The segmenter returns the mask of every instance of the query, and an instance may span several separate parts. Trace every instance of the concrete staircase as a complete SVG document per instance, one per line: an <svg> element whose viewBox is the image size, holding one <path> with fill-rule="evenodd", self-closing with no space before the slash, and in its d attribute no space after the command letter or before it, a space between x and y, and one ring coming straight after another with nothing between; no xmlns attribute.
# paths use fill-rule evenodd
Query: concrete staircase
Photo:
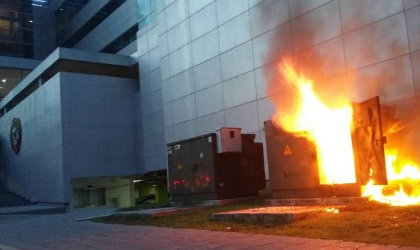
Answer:
<svg viewBox="0 0 420 250"><path fill-rule="evenodd" d="M6 190L2 189L0 189L0 207L12 207L19 206L32 205L33 203L23 197L20 196Z"/></svg>

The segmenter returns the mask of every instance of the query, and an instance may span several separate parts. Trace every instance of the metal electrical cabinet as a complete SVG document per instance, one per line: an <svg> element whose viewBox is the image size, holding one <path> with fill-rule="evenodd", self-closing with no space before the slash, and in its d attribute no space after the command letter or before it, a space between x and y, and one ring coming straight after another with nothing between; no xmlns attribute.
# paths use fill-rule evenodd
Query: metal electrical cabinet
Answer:
<svg viewBox="0 0 420 250"><path fill-rule="evenodd" d="M168 145L168 171L169 191L171 195L171 198L180 196L198 194L207 194L208 199L214 199L214 194L216 190L215 183L215 174L214 170L216 146L216 134L209 134L187 140L174 143Z"/></svg>
<svg viewBox="0 0 420 250"><path fill-rule="evenodd" d="M267 145L267 152L270 177L270 184L274 198L315 197L319 196L319 179L315 146L311 142L304 138L291 133L288 133L275 126L271 121L264 122Z"/></svg>
<svg viewBox="0 0 420 250"><path fill-rule="evenodd" d="M360 196L360 186L356 183L352 183L328 185L320 184L319 177L315 145L300 134L288 133L275 126L271 121L264 122L267 145L267 151L270 179L270 184L272 191L273 198L301 198L343 196Z"/></svg>
<svg viewBox="0 0 420 250"><path fill-rule="evenodd" d="M167 155L168 153L168 183L171 200L184 202L206 200L216 200L257 195L259 189L265 189L265 181L263 161L263 151L262 144L254 142L255 135L241 135L242 139L242 152L231 152L217 153L217 138L215 133L212 133L189 139L168 144Z"/></svg>

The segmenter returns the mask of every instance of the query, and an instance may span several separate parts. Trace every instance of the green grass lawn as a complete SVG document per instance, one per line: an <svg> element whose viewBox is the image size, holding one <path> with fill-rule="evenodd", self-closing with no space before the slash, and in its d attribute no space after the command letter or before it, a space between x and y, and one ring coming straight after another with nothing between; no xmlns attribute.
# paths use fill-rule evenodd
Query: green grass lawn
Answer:
<svg viewBox="0 0 420 250"><path fill-rule="evenodd" d="M353 204L340 208L340 213L336 214L325 212L318 213L304 219L286 224L274 223L247 223L219 221L214 221L210 219L211 213L264 206L263 200L244 203L217 207L195 208L180 214L166 217L148 218L143 218L133 215L115 215L94 219L95 222L137 225L147 225L178 228L185 228L204 229L216 231L231 231L247 233L255 233L277 235L299 236L313 238L330 239L385 244L393 244L403 246L415 246L420 247L420 206L395 207L369 202Z"/></svg>

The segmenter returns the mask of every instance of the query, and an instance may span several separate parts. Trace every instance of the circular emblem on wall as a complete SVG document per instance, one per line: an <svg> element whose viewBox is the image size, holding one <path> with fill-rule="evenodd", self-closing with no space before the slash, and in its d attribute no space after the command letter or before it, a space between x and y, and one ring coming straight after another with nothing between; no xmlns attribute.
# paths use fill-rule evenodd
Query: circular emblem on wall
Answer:
<svg viewBox="0 0 420 250"><path fill-rule="evenodd" d="M22 130L21 123L19 118L13 118L10 130L10 141L12 150L17 154L20 150L22 139Z"/></svg>

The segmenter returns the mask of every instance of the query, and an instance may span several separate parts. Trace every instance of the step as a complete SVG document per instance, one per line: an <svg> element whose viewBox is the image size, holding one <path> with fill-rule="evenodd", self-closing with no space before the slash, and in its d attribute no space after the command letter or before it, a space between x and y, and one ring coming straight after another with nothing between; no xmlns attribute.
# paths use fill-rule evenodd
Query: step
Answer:
<svg viewBox="0 0 420 250"><path fill-rule="evenodd" d="M11 207L16 206L31 205L34 204L27 199L23 197L3 189L0 189L0 207Z"/></svg>

